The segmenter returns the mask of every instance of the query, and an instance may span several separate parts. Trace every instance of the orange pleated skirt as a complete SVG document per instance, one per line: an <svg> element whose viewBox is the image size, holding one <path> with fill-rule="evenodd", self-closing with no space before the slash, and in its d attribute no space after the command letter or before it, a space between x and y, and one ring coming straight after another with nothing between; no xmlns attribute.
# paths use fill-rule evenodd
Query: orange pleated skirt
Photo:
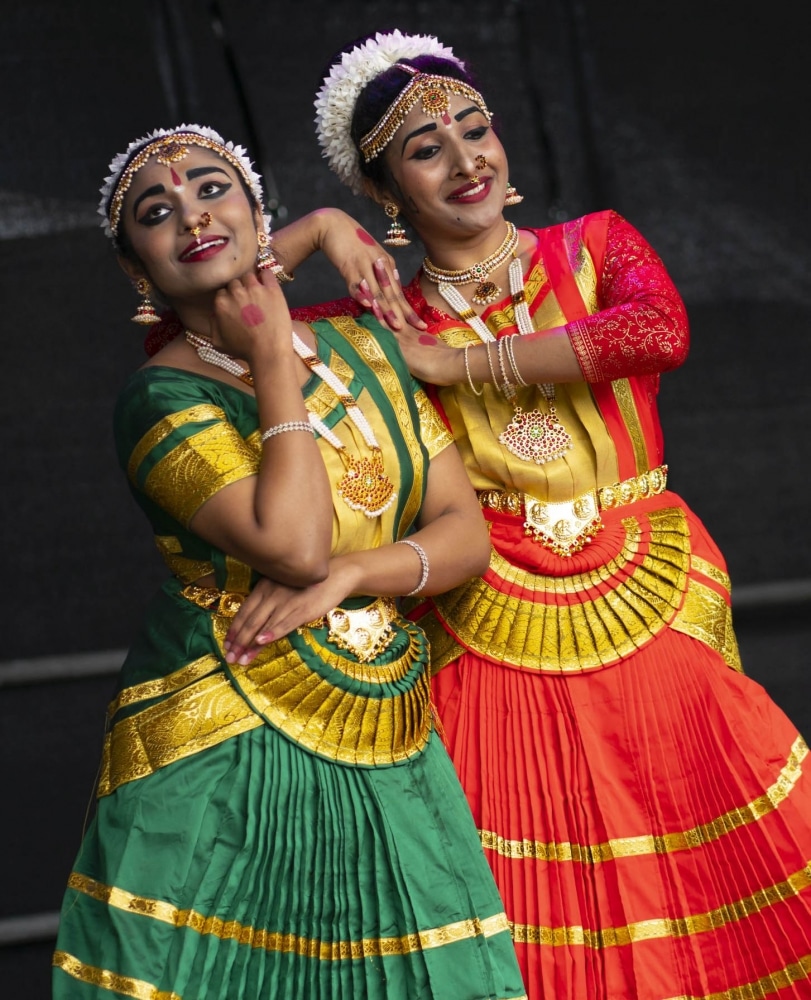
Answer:
<svg viewBox="0 0 811 1000"><path fill-rule="evenodd" d="M516 950L531 1000L671 1000L811 997L811 786L809 750L789 720L758 684L730 668L716 651L690 635L665 627L654 639L613 665L583 673L559 674L516 668L469 650L441 668L434 678L434 697L448 748L463 786L512 926Z"/></svg>

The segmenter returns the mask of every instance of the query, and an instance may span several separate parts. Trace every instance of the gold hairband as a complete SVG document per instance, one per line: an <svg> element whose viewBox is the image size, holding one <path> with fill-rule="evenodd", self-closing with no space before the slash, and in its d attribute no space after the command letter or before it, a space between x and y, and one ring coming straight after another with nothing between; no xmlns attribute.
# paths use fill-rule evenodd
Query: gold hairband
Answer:
<svg viewBox="0 0 811 1000"><path fill-rule="evenodd" d="M185 133L181 132L162 137L146 145L131 161L122 173L111 198L109 210L109 224L113 235L117 237L123 200L137 172L144 166L151 156L156 155L157 162L167 166L184 158L188 153L187 146L192 145L209 149L230 163L244 178L250 190L252 188L251 179L246 173L238 158L226 147L206 137L193 132Z"/></svg>
<svg viewBox="0 0 811 1000"><path fill-rule="evenodd" d="M480 93L464 81L445 76L421 73L412 66L396 63L396 67L412 74L412 79L389 108L375 127L360 140L359 148L366 164L380 155L390 142L415 104L421 99L423 114L435 118L442 117L446 124L450 124L448 113L450 104L449 95L453 94L467 98L479 108L490 125L492 117Z"/></svg>

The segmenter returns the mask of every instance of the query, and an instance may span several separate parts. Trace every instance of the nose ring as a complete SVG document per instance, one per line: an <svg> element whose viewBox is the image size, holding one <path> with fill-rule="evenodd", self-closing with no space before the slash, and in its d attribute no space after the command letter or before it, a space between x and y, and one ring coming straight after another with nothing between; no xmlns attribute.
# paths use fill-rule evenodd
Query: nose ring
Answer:
<svg viewBox="0 0 811 1000"><path fill-rule="evenodd" d="M212 217L210 213L206 211L201 214L199 225L191 228L190 233L196 240L199 245L200 239L201 230L208 227L212 221Z"/></svg>
<svg viewBox="0 0 811 1000"><path fill-rule="evenodd" d="M480 154L475 157L475 165L479 170L483 170L487 165L487 160L485 156Z"/></svg>

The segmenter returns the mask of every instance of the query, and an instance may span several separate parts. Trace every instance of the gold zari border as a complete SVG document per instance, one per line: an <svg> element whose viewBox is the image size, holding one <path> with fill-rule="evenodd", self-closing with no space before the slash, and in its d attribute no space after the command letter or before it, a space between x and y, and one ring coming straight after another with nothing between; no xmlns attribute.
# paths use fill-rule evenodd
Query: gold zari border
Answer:
<svg viewBox="0 0 811 1000"><path fill-rule="evenodd" d="M549 927L511 923L514 942L555 947L577 945L597 950L663 938L678 938L713 931L727 925L747 918L765 909L795 896L811 887L811 860L806 865L783 882L761 889L749 896L703 913L674 918L656 918L596 931L580 926Z"/></svg>
<svg viewBox="0 0 811 1000"><path fill-rule="evenodd" d="M477 937L488 938L510 930L506 915L502 912L486 918L472 918L400 936L351 940L327 941L290 933L274 932L244 924L234 920L225 921L215 916L206 916L192 909L181 909L166 901L142 897L118 888L100 883L77 872L72 872L67 887L118 909L157 920L177 928L187 927L200 934L213 936L223 940L235 940L240 944L275 952L290 953L323 961L333 961L404 955L441 947Z"/></svg>
<svg viewBox="0 0 811 1000"><path fill-rule="evenodd" d="M376 376L396 415L398 428L416 474L409 494L402 506L402 512L399 519L401 526L410 526L416 518L422 501L422 455L419 434L421 429L414 425L404 387L394 370L379 342L367 329L356 322L352 317L333 317L330 322L359 352Z"/></svg>
<svg viewBox="0 0 811 1000"><path fill-rule="evenodd" d="M693 555L692 562L692 567L699 573L714 581L723 587L728 593L731 592L731 581L728 574L708 561Z"/></svg>
<svg viewBox="0 0 811 1000"><path fill-rule="evenodd" d="M633 447L636 470L637 474L645 473L650 468L644 436L632 390L628 379L617 379L611 383L612 390L628 432Z"/></svg>
<svg viewBox="0 0 811 1000"><path fill-rule="evenodd" d="M310 628L302 627L298 631L302 638L321 660L334 669L338 670L346 676L361 683L375 685L395 683L402 678L404 663L413 664L419 652L416 637L412 632L408 650L400 657L389 663L377 664L352 660L345 657L318 641Z"/></svg>
<svg viewBox="0 0 811 1000"><path fill-rule="evenodd" d="M145 493L156 503L186 526L204 503L224 487L245 478L257 475L258 459L232 425L221 422L204 428L190 437L181 441L156 463L146 477L143 488Z"/></svg>
<svg viewBox="0 0 811 1000"><path fill-rule="evenodd" d="M160 991L153 985L141 980L121 975L108 970L85 964L74 956L63 951L56 951L53 956L52 964L78 981L106 990L139 1000L182 1000L178 994Z"/></svg>
<svg viewBox="0 0 811 1000"><path fill-rule="evenodd" d="M206 576L214 571L213 563L209 560L200 560L192 559L182 555L182 544L176 536L154 536L155 544L170 572L184 583L187 584Z"/></svg>
<svg viewBox="0 0 811 1000"><path fill-rule="evenodd" d="M670 625L672 629L697 639L718 653L729 667L739 672L744 672L732 621L732 612L724 597L715 590L699 582L695 579L690 579L683 605Z"/></svg>
<svg viewBox="0 0 811 1000"><path fill-rule="evenodd" d="M128 463L128 478L134 483L136 482L138 469L148 454L152 450L178 428L190 423L212 422L221 422L225 420L225 413L221 408L208 404L199 404L181 411L166 415L144 434L133 450Z"/></svg>
<svg viewBox="0 0 811 1000"><path fill-rule="evenodd" d="M634 837L612 839L597 845L582 845L569 842L545 842L529 840L509 840L492 831L480 830L479 835L484 848L509 859L554 862L577 862L583 864L594 864L618 859L656 854L661 855L693 848L716 841L735 830L760 820L778 808L794 790L803 772L802 765L808 755L808 747L802 737L797 736L786 762L776 780L762 795L743 806L732 809L710 822L696 826L688 830L661 835L645 835Z"/></svg>
<svg viewBox="0 0 811 1000"><path fill-rule="evenodd" d="M800 958L797 962L788 965L753 982L731 987L721 991L699 996L693 995L681 995L677 997L668 998L668 1000L759 1000L797 982L808 979L811 975L811 953Z"/></svg>
<svg viewBox="0 0 811 1000"><path fill-rule="evenodd" d="M453 438L425 391L420 389L414 395L419 417L421 438L428 452L429 458L433 458L453 442Z"/></svg>
<svg viewBox="0 0 811 1000"><path fill-rule="evenodd" d="M262 718L253 711L223 674L204 678L141 712L116 723L105 739L98 790L99 798L109 794L122 784L145 777L161 768L214 746L232 737L264 725Z"/></svg>
<svg viewBox="0 0 811 1000"><path fill-rule="evenodd" d="M341 689L312 669L286 638L267 645L249 665L232 664L230 668L236 683L252 706L276 728L296 742L322 757L352 765L381 766L408 759L425 749L431 732L430 681L426 667L407 690L383 697L374 697ZM416 663L420 645L415 638L419 631L410 623L402 623L412 637L407 651L386 669L395 680L404 678ZM214 614L212 621L215 638L221 647L231 623L231 618ZM340 657L329 664L350 677L358 670L355 661Z"/></svg>
<svg viewBox="0 0 811 1000"><path fill-rule="evenodd" d="M208 654L167 675L123 689L108 706L107 717L111 719L123 707L145 700L173 693L206 676L218 669L220 663L213 655Z"/></svg>
<svg viewBox="0 0 811 1000"><path fill-rule="evenodd" d="M518 667L552 673L572 673L613 664L645 645L673 620L682 604L690 562L689 530L684 512L676 507L648 513L649 533L646 555L638 557L644 534L636 517L622 519L627 538L615 560L590 572L560 578L541 576L516 568L493 551L490 570L502 579L505 589L498 589L480 578L433 599L439 619L452 624L460 643L477 653ZM583 595L579 601L543 602L543 595ZM534 601L510 595L517 585L540 596ZM616 579L617 569L627 568L625 579Z"/></svg>

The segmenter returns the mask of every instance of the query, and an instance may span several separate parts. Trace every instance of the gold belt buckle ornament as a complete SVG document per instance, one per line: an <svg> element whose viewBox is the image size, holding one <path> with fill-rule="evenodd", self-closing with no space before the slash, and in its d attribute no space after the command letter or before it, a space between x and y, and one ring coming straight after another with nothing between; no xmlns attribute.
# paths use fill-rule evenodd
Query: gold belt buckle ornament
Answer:
<svg viewBox="0 0 811 1000"><path fill-rule="evenodd" d="M525 534L560 556L567 557L583 549L602 528L602 522L598 510L596 490L592 490L570 501L553 503L536 500L528 495L524 495Z"/></svg>
<svg viewBox="0 0 811 1000"><path fill-rule="evenodd" d="M338 647L354 654L360 663L370 662L391 645L394 635L392 624L396 617L396 608L392 598L379 598L371 604L363 608L355 609L336 608L326 614L326 622L329 628L328 640Z"/></svg>

